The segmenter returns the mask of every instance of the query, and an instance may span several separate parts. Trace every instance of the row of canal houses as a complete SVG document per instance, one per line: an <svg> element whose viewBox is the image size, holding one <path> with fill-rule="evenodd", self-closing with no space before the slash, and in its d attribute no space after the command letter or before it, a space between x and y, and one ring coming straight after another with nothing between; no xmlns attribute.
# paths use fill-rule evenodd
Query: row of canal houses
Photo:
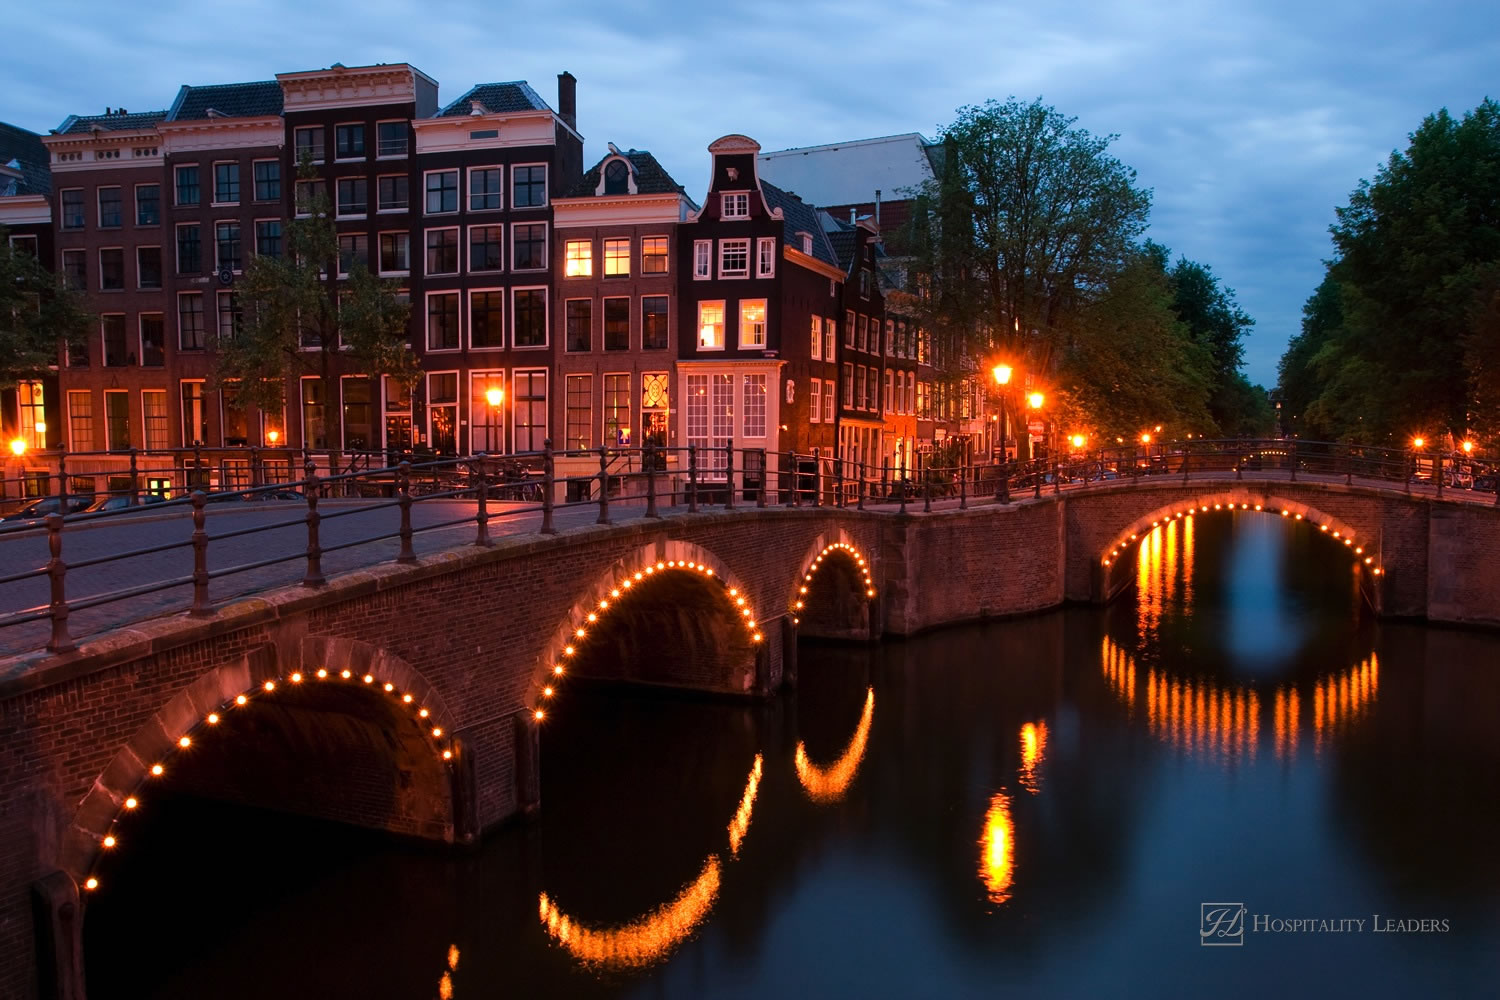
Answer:
<svg viewBox="0 0 1500 1000"><path fill-rule="evenodd" d="M989 448L982 393L951 378L959 359L934 357L932 344L907 316L877 219L902 212L901 178L920 183L932 151L918 134L765 154L753 139L732 133L709 144L709 187L696 199L647 151L615 147L586 170L572 74L559 74L556 111L525 82L483 84L442 105L436 81L406 63L288 73L256 83L183 87L167 110L69 117L47 136L0 124L0 221L14 247L36 254L86 292L99 326L83 348L60 351L55 374L23 382L0 397L4 439L25 442L23 454L6 453L9 497L58 491L56 453L66 448L71 490L126 489L129 452L150 488L175 487L184 460L169 449L195 449L210 486L233 488L262 475L298 475L289 448L348 455L510 453L640 445L705 448L704 474L722 476L724 446L837 457L902 474L920 452L949 437ZM300 185L319 185L334 207L342 275L354 259L400 284L411 305L411 344L424 371L415 385L365 376L317 342L305 343L306 371L287 386L282 412L259 412L213 384L215 340L234 334L241 312L235 287L251 254L279 254ZM835 187L869 167L889 185L819 208L766 179L776 173ZM597 470L597 458L560 459L561 475ZM298 179L298 163L309 159L317 179Z"/></svg>

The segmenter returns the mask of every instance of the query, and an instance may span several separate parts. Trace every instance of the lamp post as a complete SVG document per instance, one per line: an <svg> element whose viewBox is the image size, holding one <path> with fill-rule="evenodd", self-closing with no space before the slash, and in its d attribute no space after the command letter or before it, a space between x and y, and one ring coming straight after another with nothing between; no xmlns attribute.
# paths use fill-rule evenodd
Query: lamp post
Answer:
<svg viewBox="0 0 1500 1000"><path fill-rule="evenodd" d="M992 375L996 384L999 407L999 454L997 464L996 491L996 502L1009 503L1008 478L1008 455L1006 451L1006 442L1008 434L1008 415L1005 403L1005 392L1013 373L1012 366L1000 362L992 368Z"/></svg>
<svg viewBox="0 0 1500 1000"><path fill-rule="evenodd" d="M10 442L10 448L13 454L18 458L22 457L28 448L23 438L17 437Z"/></svg>
<svg viewBox="0 0 1500 1000"><path fill-rule="evenodd" d="M486 442L485 452L495 452L495 422L496 416L504 402L504 390L497 387L490 387L485 392L485 398L487 405Z"/></svg>
<svg viewBox="0 0 1500 1000"><path fill-rule="evenodd" d="M1027 405L1030 412L1040 421L1041 413L1046 400L1045 394L1039 391L1033 391L1027 395ZM1048 428L1044 422L1043 427L1043 440L1046 447L1051 451L1051 443ZM1029 457L1035 457L1029 446L1028 453ZM1029 429L1030 419L1028 419L1028 439L1030 433Z"/></svg>

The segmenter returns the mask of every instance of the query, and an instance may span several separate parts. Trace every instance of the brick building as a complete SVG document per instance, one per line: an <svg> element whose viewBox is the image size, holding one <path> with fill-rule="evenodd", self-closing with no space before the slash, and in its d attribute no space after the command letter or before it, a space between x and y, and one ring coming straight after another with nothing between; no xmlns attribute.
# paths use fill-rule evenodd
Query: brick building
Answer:
<svg viewBox="0 0 1500 1000"><path fill-rule="evenodd" d="M50 263L55 253L50 196L51 181L47 151L39 135L21 128L0 122L0 226L11 249ZM20 494L40 495L46 473L12 451L8 443L19 440L28 453L54 447L63 435L57 376L52 374L0 390L0 439L7 443L0 455L0 479L11 480L0 492L0 500Z"/></svg>

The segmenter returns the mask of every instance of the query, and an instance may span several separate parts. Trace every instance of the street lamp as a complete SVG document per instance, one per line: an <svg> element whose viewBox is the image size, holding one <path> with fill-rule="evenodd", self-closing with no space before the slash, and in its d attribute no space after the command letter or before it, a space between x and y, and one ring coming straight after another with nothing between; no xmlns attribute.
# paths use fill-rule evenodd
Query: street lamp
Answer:
<svg viewBox="0 0 1500 1000"><path fill-rule="evenodd" d="M1081 452L1086 444L1086 437L1081 434L1075 434L1071 437L1070 442L1075 452Z"/></svg>
<svg viewBox="0 0 1500 1000"><path fill-rule="evenodd" d="M997 364L992 368L992 373L997 385L1004 386L1009 384L1013 373L1012 367L1004 364Z"/></svg>
<svg viewBox="0 0 1500 1000"><path fill-rule="evenodd" d="M272 449L276 447L280 437L280 431L273 428L267 431L266 436L268 442Z"/></svg>
<svg viewBox="0 0 1500 1000"><path fill-rule="evenodd" d="M10 448L14 455L19 458L25 453L27 446L24 439L17 437L10 442Z"/></svg>
<svg viewBox="0 0 1500 1000"><path fill-rule="evenodd" d="M1422 436L1417 436L1412 439L1413 448L1421 449L1425 444L1425 440Z"/></svg>
<svg viewBox="0 0 1500 1000"><path fill-rule="evenodd" d="M1467 457L1472 455L1475 446L1473 440L1464 440L1461 446Z"/></svg>
<svg viewBox="0 0 1500 1000"><path fill-rule="evenodd" d="M1013 374L1013 368L1007 364L1001 363L993 366L992 375L996 384L1000 411L999 430L999 453L997 465L996 488L996 502L1009 503L1008 478L1006 443L1008 436L1008 414L1005 402L1005 393Z"/></svg>
<svg viewBox="0 0 1500 1000"><path fill-rule="evenodd" d="M1148 432L1142 434L1140 439L1143 444L1149 445L1152 440L1152 435Z"/></svg>
<svg viewBox="0 0 1500 1000"><path fill-rule="evenodd" d="M504 390L497 387L490 387L485 392L485 398L488 405L487 416L487 430L486 451L494 451L494 428L495 416L504 402Z"/></svg>

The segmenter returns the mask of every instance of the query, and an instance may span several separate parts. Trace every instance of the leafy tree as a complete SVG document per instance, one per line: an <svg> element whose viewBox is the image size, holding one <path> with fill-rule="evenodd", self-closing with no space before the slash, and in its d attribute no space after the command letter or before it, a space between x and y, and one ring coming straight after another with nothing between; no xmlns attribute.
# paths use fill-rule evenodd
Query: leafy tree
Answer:
<svg viewBox="0 0 1500 1000"><path fill-rule="evenodd" d="M409 306L398 297L400 283L374 277L361 259L339 265L340 250L329 198L324 190L299 190L296 217L285 226L285 252L278 256L252 256L236 289L243 318L237 335L219 342L215 378L218 387L231 386L242 403L250 403L267 412L281 412L287 385L305 375L318 375L328 387L340 369L376 378L389 375L413 383L421 372L415 354L409 349L407 329ZM306 162L298 172L305 181L318 177ZM341 268L349 277L340 283L335 276Z"/></svg>
<svg viewBox="0 0 1500 1000"><path fill-rule="evenodd" d="M84 344L93 319L81 293L68 287L61 278L48 270L30 253L11 246L6 228L0 226L0 388L12 388L21 380L36 378L46 374L58 364L60 348L66 344L77 346Z"/></svg>
<svg viewBox="0 0 1500 1000"><path fill-rule="evenodd" d="M1233 289L1221 286L1211 267L1188 260L1184 255L1170 270L1174 310L1194 341L1207 349L1212 360L1212 389L1208 406L1215 426L1208 430L1231 436L1251 436L1268 433L1274 421L1265 391L1250 384L1241 371L1243 360L1243 339L1255 322L1238 306ZM1148 249L1164 254L1159 258L1165 266L1164 249L1148 243Z"/></svg>

